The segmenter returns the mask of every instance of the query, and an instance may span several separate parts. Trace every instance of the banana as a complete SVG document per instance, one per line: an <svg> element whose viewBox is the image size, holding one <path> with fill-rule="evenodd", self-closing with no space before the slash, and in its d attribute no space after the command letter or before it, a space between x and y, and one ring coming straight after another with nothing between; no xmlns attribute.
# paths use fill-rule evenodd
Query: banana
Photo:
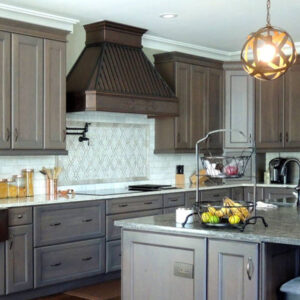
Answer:
<svg viewBox="0 0 300 300"><path fill-rule="evenodd" d="M224 214L222 210L217 210L215 213L216 216L220 218L224 217L225 214Z"/></svg>
<svg viewBox="0 0 300 300"><path fill-rule="evenodd" d="M209 205L208 208L209 213L213 216L215 215L216 211L217 210L213 207Z"/></svg>
<svg viewBox="0 0 300 300"><path fill-rule="evenodd" d="M230 199L231 198L226 197L224 200L224 205L230 207L230 211L231 211L233 215L237 215L240 219L243 223L250 214L247 208L243 207L241 204L237 203Z"/></svg>

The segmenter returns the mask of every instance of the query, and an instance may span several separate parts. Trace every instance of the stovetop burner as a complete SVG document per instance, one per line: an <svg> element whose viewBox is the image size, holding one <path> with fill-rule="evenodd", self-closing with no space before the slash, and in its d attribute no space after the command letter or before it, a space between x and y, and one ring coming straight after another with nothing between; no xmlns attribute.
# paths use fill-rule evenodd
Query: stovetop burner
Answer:
<svg viewBox="0 0 300 300"><path fill-rule="evenodd" d="M141 185L132 185L128 186L129 191L130 190L137 191L159 191L164 190L175 189L177 188L171 185L166 185L148 184L143 184Z"/></svg>

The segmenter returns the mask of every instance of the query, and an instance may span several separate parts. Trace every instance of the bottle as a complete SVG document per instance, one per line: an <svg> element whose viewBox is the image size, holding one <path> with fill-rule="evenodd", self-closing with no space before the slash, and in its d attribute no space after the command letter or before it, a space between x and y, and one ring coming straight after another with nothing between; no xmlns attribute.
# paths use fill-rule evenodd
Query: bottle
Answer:
<svg viewBox="0 0 300 300"><path fill-rule="evenodd" d="M8 181L7 179L3 179L1 180L0 181L0 199L3 199L8 197Z"/></svg>
<svg viewBox="0 0 300 300"><path fill-rule="evenodd" d="M34 178L34 169L24 169L23 171L22 169L22 174L25 180L26 194L27 197L31 197L34 196L34 182L33 184Z"/></svg>
<svg viewBox="0 0 300 300"><path fill-rule="evenodd" d="M16 198L18 195L18 189L16 179L17 175L14 175L8 182L8 198Z"/></svg>
<svg viewBox="0 0 300 300"><path fill-rule="evenodd" d="M26 191L25 180L23 176L24 175L17 175L15 178L17 189L17 197L21 198L26 197Z"/></svg>

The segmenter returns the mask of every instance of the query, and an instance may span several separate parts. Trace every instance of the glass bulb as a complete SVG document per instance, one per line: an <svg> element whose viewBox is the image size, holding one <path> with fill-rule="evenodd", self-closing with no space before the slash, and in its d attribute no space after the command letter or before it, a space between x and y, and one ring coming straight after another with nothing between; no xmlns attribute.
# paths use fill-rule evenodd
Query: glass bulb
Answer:
<svg viewBox="0 0 300 300"><path fill-rule="evenodd" d="M264 44L262 47L258 48L258 53L257 51L258 56L258 60L261 61L266 62L266 63L270 62L274 59L276 52L276 50L274 46L270 44Z"/></svg>

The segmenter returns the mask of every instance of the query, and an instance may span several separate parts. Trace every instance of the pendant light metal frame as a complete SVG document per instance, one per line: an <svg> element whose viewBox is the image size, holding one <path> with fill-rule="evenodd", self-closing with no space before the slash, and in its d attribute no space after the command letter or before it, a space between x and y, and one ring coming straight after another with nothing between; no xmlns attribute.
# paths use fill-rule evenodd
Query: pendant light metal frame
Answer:
<svg viewBox="0 0 300 300"><path fill-rule="evenodd" d="M262 80L273 80L278 78L285 74L292 65L296 62L297 54L294 42L290 35L284 30L271 26L270 21L270 0L267 0L267 25L254 33L250 34L241 51L241 58L245 71L255 78ZM268 62L263 61L259 59L260 44L271 45L275 50L274 58Z"/></svg>

